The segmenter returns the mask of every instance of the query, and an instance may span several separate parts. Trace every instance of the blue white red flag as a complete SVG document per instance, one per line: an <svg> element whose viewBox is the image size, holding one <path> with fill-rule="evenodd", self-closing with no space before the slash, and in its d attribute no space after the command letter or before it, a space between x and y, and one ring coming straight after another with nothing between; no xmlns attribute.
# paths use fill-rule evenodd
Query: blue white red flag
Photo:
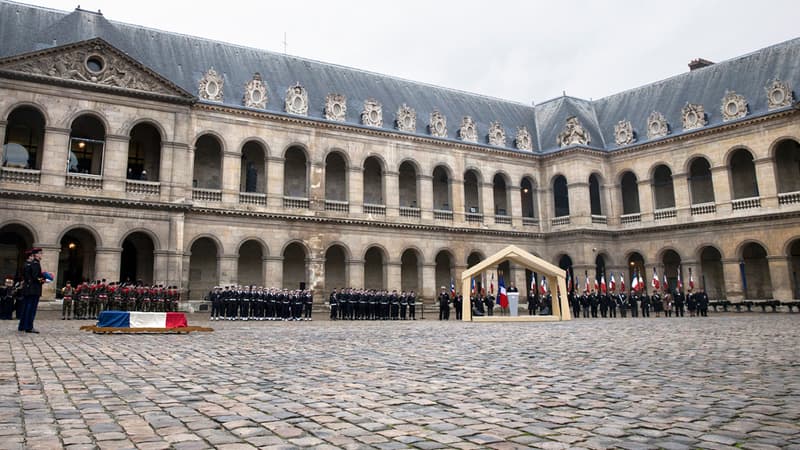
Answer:
<svg viewBox="0 0 800 450"><path fill-rule="evenodd" d="M503 276L501 273L498 278L498 292L497 303L503 308L507 308L509 304Z"/></svg>

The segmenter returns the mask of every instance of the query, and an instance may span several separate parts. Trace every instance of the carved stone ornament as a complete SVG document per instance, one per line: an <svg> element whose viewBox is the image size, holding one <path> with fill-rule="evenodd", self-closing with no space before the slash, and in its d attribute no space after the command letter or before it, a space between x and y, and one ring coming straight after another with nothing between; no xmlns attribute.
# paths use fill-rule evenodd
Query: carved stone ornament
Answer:
<svg viewBox="0 0 800 450"><path fill-rule="evenodd" d="M243 101L244 106L251 108L261 109L265 109L267 104L267 92L266 87L262 80L260 73L256 72L253 77L246 86Z"/></svg>
<svg viewBox="0 0 800 450"><path fill-rule="evenodd" d="M291 114L302 115L307 115L308 111L308 97L306 89L297 82L295 85L288 88L286 92L285 103L285 111Z"/></svg>
<svg viewBox="0 0 800 450"><path fill-rule="evenodd" d="M100 87L140 91L148 94L190 96L158 75L99 39L76 45L69 45L23 55L9 59L0 66L3 71L15 72L37 77L56 78L73 82L80 82L94 84Z"/></svg>
<svg viewBox="0 0 800 450"><path fill-rule="evenodd" d="M447 137L447 128L446 117L442 113L435 109L430 115L429 127L429 131L432 136L438 137L442 138Z"/></svg>
<svg viewBox="0 0 800 450"><path fill-rule="evenodd" d="M201 79L198 86L199 92L198 96L202 99L219 102L223 102L223 89L224 79L211 67Z"/></svg>
<svg viewBox="0 0 800 450"><path fill-rule="evenodd" d="M346 97L340 94L335 94L331 93L326 96L325 109L325 118L329 120L344 122L346 119L346 109L347 111Z"/></svg>
<svg viewBox="0 0 800 450"><path fill-rule="evenodd" d="M383 123L382 118L382 105L373 99L369 99L364 102L364 109L361 115L362 124L374 127L382 127Z"/></svg>
<svg viewBox="0 0 800 450"><path fill-rule="evenodd" d="M726 121L741 118L746 116L748 111L748 105L745 97L732 91L727 91L722 101L721 110L723 116L723 120Z"/></svg>
<svg viewBox="0 0 800 450"><path fill-rule="evenodd" d="M615 141L618 146L622 146L631 144L636 142L636 138L631 122L628 120L623 120L616 123L614 131Z"/></svg>
<svg viewBox="0 0 800 450"><path fill-rule="evenodd" d="M707 121L703 105L697 104L692 104L688 103L682 108L682 122L684 130L688 130L700 128L706 125Z"/></svg>
<svg viewBox="0 0 800 450"><path fill-rule="evenodd" d="M416 132L416 111L412 108L404 103L398 109L396 116L396 125L398 130L408 132Z"/></svg>
<svg viewBox="0 0 800 450"><path fill-rule="evenodd" d="M566 147L572 145L586 145L591 142L589 134L583 127L577 117L572 116L567 119L565 127L557 137L557 144L561 147Z"/></svg>
<svg viewBox="0 0 800 450"><path fill-rule="evenodd" d="M505 132L501 125L498 121L493 121L490 125L488 136L488 140L490 145L501 147L506 147L506 137Z"/></svg>
<svg viewBox="0 0 800 450"><path fill-rule="evenodd" d="M530 133L525 126L517 127L516 139L515 137L516 144L516 148L520 150L526 150L531 151L533 150L531 134Z"/></svg>
<svg viewBox="0 0 800 450"><path fill-rule="evenodd" d="M785 107L791 105L793 101L793 94L791 89L788 84L777 79L776 79L766 86L768 105L769 110Z"/></svg>
<svg viewBox="0 0 800 450"><path fill-rule="evenodd" d="M670 132L669 126L665 118L662 113L654 111L649 115L647 122L647 132L648 138L653 139L665 136L669 134Z"/></svg>
<svg viewBox="0 0 800 450"><path fill-rule="evenodd" d="M474 121L470 116L467 116L462 119L462 122L459 131L459 135L461 140L469 142L477 142L478 136L476 125Z"/></svg>

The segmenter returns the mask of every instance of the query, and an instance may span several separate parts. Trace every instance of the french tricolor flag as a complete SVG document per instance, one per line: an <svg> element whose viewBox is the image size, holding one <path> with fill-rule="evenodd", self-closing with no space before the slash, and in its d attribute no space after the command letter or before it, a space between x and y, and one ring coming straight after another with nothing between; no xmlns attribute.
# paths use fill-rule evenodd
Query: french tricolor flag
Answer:
<svg viewBox="0 0 800 450"><path fill-rule="evenodd" d="M99 327L122 328L148 328L167 329L188 327L185 313L175 312L138 312L116 311L104 311L100 313L97 326Z"/></svg>

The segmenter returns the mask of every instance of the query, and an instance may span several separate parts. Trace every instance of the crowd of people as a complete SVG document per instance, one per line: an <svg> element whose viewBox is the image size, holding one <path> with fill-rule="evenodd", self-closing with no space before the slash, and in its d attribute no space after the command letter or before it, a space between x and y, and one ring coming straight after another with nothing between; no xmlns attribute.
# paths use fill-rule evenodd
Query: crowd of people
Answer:
<svg viewBox="0 0 800 450"><path fill-rule="evenodd" d="M331 292L328 299L331 320L416 320L416 311L417 305L422 305L417 299L416 293L412 290L406 291L365 289L349 289L337 289Z"/></svg>
<svg viewBox="0 0 800 450"><path fill-rule="evenodd" d="M690 317L700 316L704 317L708 316L709 299L703 288L685 293L677 288L660 293L655 289L651 296L646 290L638 291L633 289L627 293L623 292L584 292L579 295L571 292L568 296L574 318L617 317L619 311L619 317L626 318L629 312L631 317L650 317L651 313L656 317L660 317L662 313L667 317L683 317L687 312Z"/></svg>
<svg viewBox="0 0 800 450"><path fill-rule="evenodd" d="M61 291L62 297L62 320L94 320L98 318L100 312L109 310L124 311L153 312L173 312L177 310L180 299L180 290L175 286L165 286L160 284L149 286L140 281L135 283L127 282L114 282L108 283L104 279L91 282L85 281L74 288L69 280Z"/></svg>
<svg viewBox="0 0 800 450"><path fill-rule="evenodd" d="M312 320L313 293L308 289L295 290L235 285L237 286L215 286L208 294L207 298L211 303L211 311L210 320L215 321L223 320L288 321Z"/></svg>

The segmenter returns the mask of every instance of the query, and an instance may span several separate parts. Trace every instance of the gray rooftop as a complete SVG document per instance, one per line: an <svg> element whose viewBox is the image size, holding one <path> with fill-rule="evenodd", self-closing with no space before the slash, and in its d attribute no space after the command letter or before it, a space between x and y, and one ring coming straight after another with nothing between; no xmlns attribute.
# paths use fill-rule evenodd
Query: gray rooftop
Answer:
<svg viewBox="0 0 800 450"><path fill-rule="evenodd" d="M768 113L766 87L775 78L788 83L791 89L800 84L800 39L795 39L720 63L594 101L564 96L532 106L297 57L107 20L101 14L80 10L68 12L4 1L0 5L0 59L95 38L101 38L190 93L198 93L198 82L212 66L224 79L224 105L241 108L245 86L258 71L267 87L267 112L284 114L284 97L287 88L299 82L308 92L310 118L324 121L324 101L329 93L343 94L347 99L347 122L358 127L364 100L375 99L383 106L383 129L395 130L395 113L403 103L417 110L417 135L429 136L427 125L431 111L439 110L447 119L448 139L459 140L458 131L463 116L471 116L476 122L480 144L486 145L490 122L499 121L507 136L506 149L516 151L514 138L518 127L525 126L531 134L535 152L550 152L559 150L556 140L569 117L576 116L592 138L589 147L605 150L615 150L614 125L621 120L631 120L639 144L647 141L647 118L653 110L664 114L674 135L682 133L681 110L687 102L704 105L709 128L722 123L721 104L726 91L734 91L748 99L748 118Z"/></svg>

